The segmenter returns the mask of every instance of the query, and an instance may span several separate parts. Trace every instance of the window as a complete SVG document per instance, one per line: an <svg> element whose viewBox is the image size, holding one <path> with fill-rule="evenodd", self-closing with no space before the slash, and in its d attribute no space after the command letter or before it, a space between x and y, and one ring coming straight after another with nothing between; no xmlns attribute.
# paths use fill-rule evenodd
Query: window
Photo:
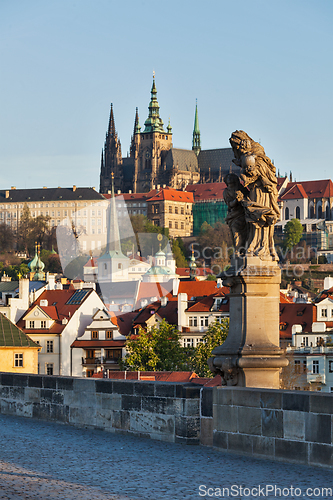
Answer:
<svg viewBox="0 0 333 500"><path fill-rule="evenodd" d="M178 207L175 207L175 214L178 214Z"/></svg>
<svg viewBox="0 0 333 500"><path fill-rule="evenodd" d="M184 207L181 207L181 214L184 215Z"/></svg>
<svg viewBox="0 0 333 500"><path fill-rule="evenodd" d="M288 220L289 218L289 209L290 208L286 207L285 212L285 219Z"/></svg>
<svg viewBox="0 0 333 500"><path fill-rule="evenodd" d="M46 363L46 374L49 375L53 375L53 370L54 372L53 367L54 367L53 363Z"/></svg>
<svg viewBox="0 0 333 500"><path fill-rule="evenodd" d="M319 360L313 360L312 367L312 373L314 374L318 374L319 372Z"/></svg>
<svg viewBox="0 0 333 500"><path fill-rule="evenodd" d="M122 268L122 264L120 263L118 263L118 269L121 270Z"/></svg>
<svg viewBox="0 0 333 500"><path fill-rule="evenodd" d="M14 366L17 367L23 367L23 353L15 353L14 356Z"/></svg>
<svg viewBox="0 0 333 500"><path fill-rule="evenodd" d="M112 330L110 331L106 331L106 337L107 339L111 339L113 338L113 334Z"/></svg>
<svg viewBox="0 0 333 500"><path fill-rule="evenodd" d="M173 213L172 210L172 206L169 206L169 213L172 214Z"/></svg>
<svg viewBox="0 0 333 500"><path fill-rule="evenodd" d="M29 328L32 329L36 326L34 326L34 321L29 321Z"/></svg>
<svg viewBox="0 0 333 500"><path fill-rule="evenodd" d="M197 325L197 317L189 317L189 326L192 326L196 327Z"/></svg>
<svg viewBox="0 0 333 500"><path fill-rule="evenodd" d="M327 317L327 309L325 308L326 309L322 309L321 312L321 316L323 317Z"/></svg>
<svg viewBox="0 0 333 500"><path fill-rule="evenodd" d="M183 231L184 227L184 222L181 222L181 228Z"/></svg>
<svg viewBox="0 0 333 500"><path fill-rule="evenodd" d="M53 341L49 340L51 341L47 341L46 344L46 352L49 353L53 353Z"/></svg>
<svg viewBox="0 0 333 500"><path fill-rule="evenodd" d="M333 373L333 360L329 360L329 373Z"/></svg>
<svg viewBox="0 0 333 500"><path fill-rule="evenodd" d="M41 328L45 329L46 327L46 320L42 320L41 323Z"/></svg>
<svg viewBox="0 0 333 500"><path fill-rule="evenodd" d="M300 360L296 360L294 361L295 373L300 373Z"/></svg>
<svg viewBox="0 0 333 500"><path fill-rule="evenodd" d="M303 337L302 342L303 346L308 346L308 337Z"/></svg>
<svg viewBox="0 0 333 500"><path fill-rule="evenodd" d="M178 223L176 220L175 225L175 229L178 229Z"/></svg>
<svg viewBox="0 0 333 500"><path fill-rule="evenodd" d="M193 338L191 339L192 338L188 338L184 340L184 347L193 347L194 343L193 342Z"/></svg>
<svg viewBox="0 0 333 500"><path fill-rule="evenodd" d="M97 339L99 338L98 331L92 331L91 338L93 339Z"/></svg>
<svg viewBox="0 0 333 500"><path fill-rule="evenodd" d="M299 219L300 219L300 208L298 205L296 208L296 218Z"/></svg>
<svg viewBox="0 0 333 500"><path fill-rule="evenodd" d="M172 228L172 221L169 221L169 228Z"/></svg>

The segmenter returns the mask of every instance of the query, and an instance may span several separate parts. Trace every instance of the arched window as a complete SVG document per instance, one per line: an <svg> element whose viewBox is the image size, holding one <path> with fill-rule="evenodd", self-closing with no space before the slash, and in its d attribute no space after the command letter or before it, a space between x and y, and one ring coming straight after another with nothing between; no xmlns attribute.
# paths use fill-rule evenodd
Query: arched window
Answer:
<svg viewBox="0 0 333 500"><path fill-rule="evenodd" d="M296 218L299 219L300 219L300 208L298 205L296 208Z"/></svg>
<svg viewBox="0 0 333 500"><path fill-rule="evenodd" d="M320 203L317 207L317 218L321 219L323 216L322 210L322 206Z"/></svg>
<svg viewBox="0 0 333 500"><path fill-rule="evenodd" d="M309 218L313 219L315 217L314 214L314 206L312 201L309 208Z"/></svg>
<svg viewBox="0 0 333 500"><path fill-rule="evenodd" d="M326 220L330 220L330 209L328 204L327 203L326 208L325 212L326 212L325 216Z"/></svg>
<svg viewBox="0 0 333 500"><path fill-rule="evenodd" d="M289 209L290 208L286 207L285 212L285 219L288 220L289 218Z"/></svg>

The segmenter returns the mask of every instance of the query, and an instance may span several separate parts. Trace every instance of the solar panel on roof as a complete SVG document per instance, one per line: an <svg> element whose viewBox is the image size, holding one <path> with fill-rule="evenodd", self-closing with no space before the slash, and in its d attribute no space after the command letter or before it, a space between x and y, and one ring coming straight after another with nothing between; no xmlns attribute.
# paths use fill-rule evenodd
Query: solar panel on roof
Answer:
<svg viewBox="0 0 333 500"><path fill-rule="evenodd" d="M81 290L77 290L66 303L68 305L77 305L81 303L85 297L89 292L89 290L88 289L85 289Z"/></svg>

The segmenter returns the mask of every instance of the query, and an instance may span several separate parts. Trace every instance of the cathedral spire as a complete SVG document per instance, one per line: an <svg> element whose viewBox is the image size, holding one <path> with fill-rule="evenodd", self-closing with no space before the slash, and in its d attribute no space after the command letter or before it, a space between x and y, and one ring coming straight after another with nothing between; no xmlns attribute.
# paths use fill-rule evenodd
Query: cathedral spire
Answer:
<svg viewBox="0 0 333 500"><path fill-rule="evenodd" d="M199 122L198 118L197 99L196 102L195 115L194 126L192 144L192 149L198 157L201 149L200 135Z"/></svg>
<svg viewBox="0 0 333 500"><path fill-rule="evenodd" d="M114 137L116 132L115 129L115 124L113 110L113 103L111 103L110 117L109 120L108 135Z"/></svg>
<svg viewBox="0 0 333 500"><path fill-rule="evenodd" d="M111 176L112 181L111 190L111 196L109 208L109 222L107 230L107 243L106 252L111 254L114 252L119 255L122 255L120 240L120 237L118 221L116 206L115 194L114 183L114 174L112 171Z"/></svg>
<svg viewBox="0 0 333 500"><path fill-rule="evenodd" d="M151 91L151 100L148 107L149 113L147 120L145 122L145 126L144 133L148 133L155 132L165 133L163 126L163 122L159 115L159 105L157 99L157 91L155 81L155 74L153 74L153 81Z"/></svg>

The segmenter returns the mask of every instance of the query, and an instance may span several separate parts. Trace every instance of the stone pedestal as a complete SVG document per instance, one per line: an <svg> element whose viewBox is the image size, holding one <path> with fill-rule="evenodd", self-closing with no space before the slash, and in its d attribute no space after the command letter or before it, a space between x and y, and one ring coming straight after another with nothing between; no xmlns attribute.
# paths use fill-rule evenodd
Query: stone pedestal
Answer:
<svg viewBox="0 0 333 500"><path fill-rule="evenodd" d="M208 363L211 370L215 373L221 374L224 385L279 389L279 370L288 364L287 359L283 357L283 352L279 346L279 313L281 273L278 264L271 260L263 260L258 257L246 257L233 260L231 268L220 276L223 280L224 285L230 287L230 323L228 336L224 344L214 349Z"/></svg>

